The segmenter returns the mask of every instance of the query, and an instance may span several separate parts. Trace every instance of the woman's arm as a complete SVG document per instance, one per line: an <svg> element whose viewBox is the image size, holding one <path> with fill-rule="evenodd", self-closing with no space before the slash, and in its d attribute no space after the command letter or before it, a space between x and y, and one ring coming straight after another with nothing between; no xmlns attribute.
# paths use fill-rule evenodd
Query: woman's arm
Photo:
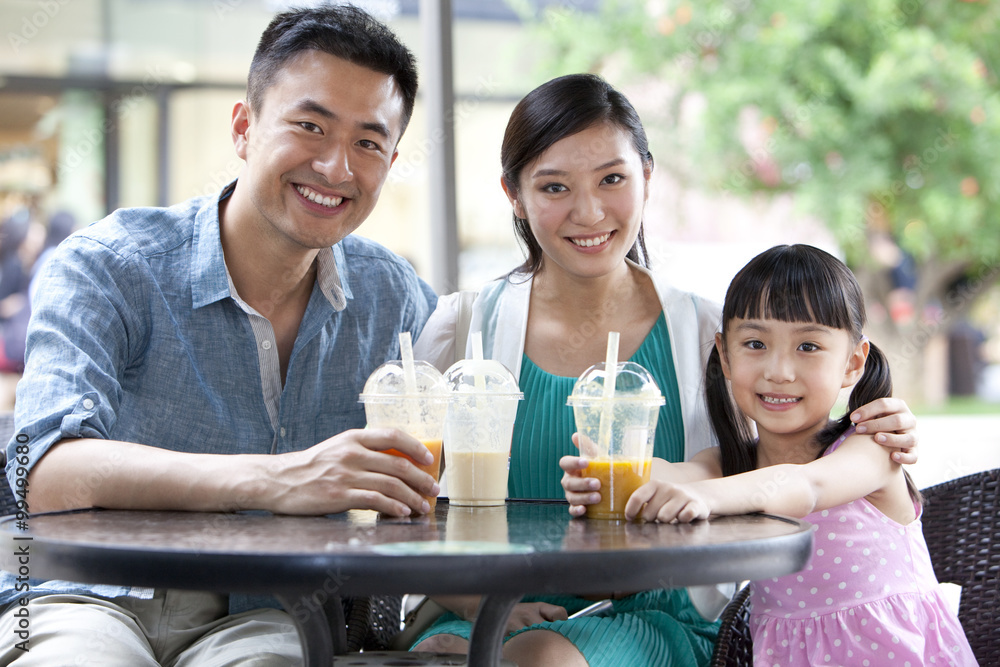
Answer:
<svg viewBox="0 0 1000 667"><path fill-rule="evenodd" d="M902 476L901 467L887 458L882 447L869 436L855 436L848 438L834 453L806 464L780 464L729 477L678 484L654 480L637 490L630 499L625 509L626 517L665 522L688 522L714 515L724 515L765 512L801 517L876 493L892 484L895 476Z"/></svg>

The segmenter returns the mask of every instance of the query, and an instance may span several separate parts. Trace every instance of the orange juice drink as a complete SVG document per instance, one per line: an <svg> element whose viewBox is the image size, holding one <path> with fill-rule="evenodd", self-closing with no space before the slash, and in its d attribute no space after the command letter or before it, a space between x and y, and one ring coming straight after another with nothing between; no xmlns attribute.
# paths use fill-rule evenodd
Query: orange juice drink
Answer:
<svg viewBox="0 0 1000 667"><path fill-rule="evenodd" d="M397 456L401 456L411 461L417 468L430 475L438 482L440 477L440 469L442 446L442 439L420 439L421 443L429 450L434 457L432 463L426 465L417 463L397 450L393 449L386 450L386 453ZM429 497L425 496L432 511L436 506L436 497Z"/></svg>
<svg viewBox="0 0 1000 667"><path fill-rule="evenodd" d="M598 479L601 484L600 492L601 498L599 503L587 506L586 517L601 519L624 519L625 506L632 493L650 479L651 459L601 459L590 461L584 473L586 476Z"/></svg>

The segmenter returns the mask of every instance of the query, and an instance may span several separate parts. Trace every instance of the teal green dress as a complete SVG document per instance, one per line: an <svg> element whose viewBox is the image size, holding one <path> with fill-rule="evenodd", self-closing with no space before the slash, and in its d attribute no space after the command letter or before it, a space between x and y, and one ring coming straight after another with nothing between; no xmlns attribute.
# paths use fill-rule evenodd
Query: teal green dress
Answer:
<svg viewBox="0 0 1000 667"><path fill-rule="evenodd" d="M600 615L564 621L540 623L520 630L510 636L532 629L548 629L562 634L578 648L592 667L645 666L700 667L709 663L719 624L706 621L696 610L683 589L665 589L641 592L615 601L613 609ZM562 472L558 465L560 457L578 453L570 438L575 429L572 409L565 404L577 378L555 376L545 372L524 355L519 383L525 399L520 402L513 437L508 493L510 498L563 499ZM656 457L672 461L683 461L684 442L679 395L665 316L661 313L652 330L630 360L643 366L652 374L665 398L657 423L654 451ZM472 624L446 612L415 643L435 634L451 634L469 639ZM589 605L591 601L573 596L526 596L524 602L541 601L562 606L571 614Z"/></svg>

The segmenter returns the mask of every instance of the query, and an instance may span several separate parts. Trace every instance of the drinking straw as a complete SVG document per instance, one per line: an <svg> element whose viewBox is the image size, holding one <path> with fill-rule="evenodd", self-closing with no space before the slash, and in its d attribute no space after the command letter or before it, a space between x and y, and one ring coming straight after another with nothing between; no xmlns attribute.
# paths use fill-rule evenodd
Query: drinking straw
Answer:
<svg viewBox="0 0 1000 667"><path fill-rule="evenodd" d="M613 400L615 392L617 363L620 333L615 331L610 331L608 337L605 368L605 379L599 429L599 443L610 455L611 445L611 430L613 418Z"/></svg>
<svg viewBox="0 0 1000 667"><path fill-rule="evenodd" d="M404 382L407 395L415 396L417 393L417 388L415 366L413 354L411 335L409 331L399 332L399 338L404 375Z"/></svg>
<svg viewBox="0 0 1000 667"><path fill-rule="evenodd" d="M482 331L477 331L472 334L473 354L473 358L475 362L479 362L483 361L484 355L483 348L482 335ZM481 364L477 363L473 365L475 370L474 382L477 392L484 392L486 388L485 385L485 378L482 373Z"/></svg>

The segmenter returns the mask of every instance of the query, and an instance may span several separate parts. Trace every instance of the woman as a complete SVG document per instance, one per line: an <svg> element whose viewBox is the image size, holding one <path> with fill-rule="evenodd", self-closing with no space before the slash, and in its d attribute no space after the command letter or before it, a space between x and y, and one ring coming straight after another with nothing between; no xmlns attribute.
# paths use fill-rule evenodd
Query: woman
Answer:
<svg viewBox="0 0 1000 667"><path fill-rule="evenodd" d="M654 163L643 126L628 100L599 77L581 74L557 78L533 90L517 105L508 124L501 150L502 186L513 207L515 231L527 252L527 261L509 275L482 288L471 307L471 331L482 331L485 354L512 369L525 396L519 407L512 444L509 496L520 498L563 498L559 457L577 453L570 439L575 427L566 400L578 375L605 356L608 332L620 331L619 358L633 360L651 371L666 399L657 424L654 457L682 462L713 443L702 391L702 376L720 319L720 307L692 294L676 290L648 270L641 222ZM603 615L564 620L591 602L578 597L529 598L516 607L509 622L503 656L521 665L707 665L718 627L697 611L685 589L608 595L615 598L613 611ZM456 358L455 339L463 313L459 296L443 298L417 343L414 353L444 369ZM884 445L895 449L912 447L914 419L902 401L885 399L856 411L858 426L878 433ZM438 620L415 646L419 650L462 651L477 604L468 598L435 598L453 612ZM702 607L708 619L716 617L719 604L705 596Z"/></svg>

